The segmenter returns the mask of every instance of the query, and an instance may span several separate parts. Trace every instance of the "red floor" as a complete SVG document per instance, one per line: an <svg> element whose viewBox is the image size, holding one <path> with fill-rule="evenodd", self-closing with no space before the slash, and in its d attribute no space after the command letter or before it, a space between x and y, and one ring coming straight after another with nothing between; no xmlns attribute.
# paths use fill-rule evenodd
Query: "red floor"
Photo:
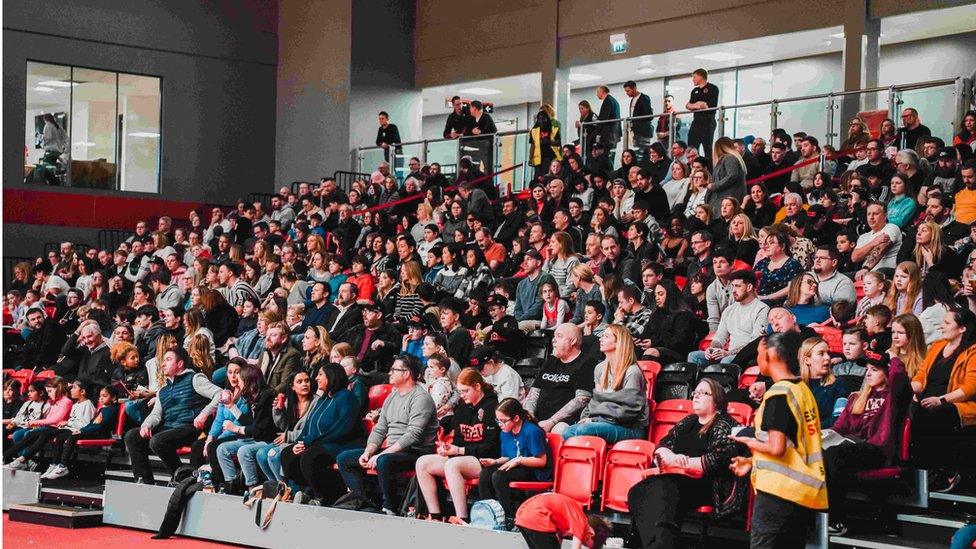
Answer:
<svg viewBox="0 0 976 549"><path fill-rule="evenodd" d="M6 512L3 516L3 526L2 541L4 547L17 548L51 548L70 547L74 549L105 549L105 547L148 547L165 549L178 547L182 549L228 547L227 545L187 538L174 537L168 540L150 540L151 532L106 526L74 530L9 521Z"/></svg>

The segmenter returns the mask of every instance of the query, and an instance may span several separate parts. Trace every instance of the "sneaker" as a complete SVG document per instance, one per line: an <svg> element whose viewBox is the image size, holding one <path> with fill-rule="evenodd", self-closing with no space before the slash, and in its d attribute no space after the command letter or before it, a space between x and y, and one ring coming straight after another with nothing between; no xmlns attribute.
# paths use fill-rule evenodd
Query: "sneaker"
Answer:
<svg viewBox="0 0 976 549"><path fill-rule="evenodd" d="M32 471L30 472L36 471L39 466L38 463L32 460L28 460L25 467L23 468L27 471Z"/></svg>
<svg viewBox="0 0 976 549"><path fill-rule="evenodd" d="M47 478L52 480L61 478L69 474L69 469L63 465L59 464L54 467L55 468L47 473Z"/></svg>
<svg viewBox="0 0 976 549"><path fill-rule="evenodd" d="M828 525L828 536L844 536L848 532L848 528L843 522L837 521L838 522L833 522Z"/></svg>
<svg viewBox="0 0 976 549"><path fill-rule="evenodd" d="M50 478L50 474L55 470L56 464L52 463L48 467L45 472L41 474L40 479L48 479Z"/></svg>
<svg viewBox="0 0 976 549"><path fill-rule="evenodd" d="M389 516L399 516L397 513L390 509L383 506L382 511L383 513Z"/></svg>
<svg viewBox="0 0 976 549"><path fill-rule="evenodd" d="M24 470L27 466L27 461L21 458L17 458L4 466L6 469L13 470Z"/></svg>
<svg viewBox="0 0 976 549"><path fill-rule="evenodd" d="M944 477L944 482L942 486L939 486L933 491L941 493L948 493L955 489L962 481L962 475L956 471L950 471Z"/></svg>

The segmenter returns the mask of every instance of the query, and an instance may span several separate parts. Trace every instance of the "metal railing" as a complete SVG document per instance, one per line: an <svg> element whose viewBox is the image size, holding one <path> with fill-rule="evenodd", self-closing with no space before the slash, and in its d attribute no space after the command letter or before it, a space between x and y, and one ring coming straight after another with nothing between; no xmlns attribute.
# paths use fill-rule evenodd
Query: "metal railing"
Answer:
<svg viewBox="0 0 976 549"><path fill-rule="evenodd" d="M99 249L117 250L120 244L136 234L134 231L113 229L104 229L98 231L98 241Z"/></svg>
<svg viewBox="0 0 976 549"><path fill-rule="evenodd" d="M876 105L884 103L890 117L898 123L901 105L916 107L933 134L949 142L964 114L972 103L974 78L957 77L916 83L810 95L720 106L694 111L681 111L582 123L579 132L579 143L587 143L587 134L598 129L601 124L622 123L622 135L615 149L618 153L630 146L631 123L646 119L652 127L650 141L657 140L653 130L659 118L668 117L667 144L682 138L696 113L714 113L715 125L714 138L753 135L768 136L775 128L784 127L792 131L804 131L819 138L822 145L836 146L843 140L845 127L838 122L865 110L876 110ZM425 165L436 161L444 167L446 159L459 163L462 156L472 152L471 141L491 138L491 165L483 168L487 174L522 161L522 168L496 178L496 186L511 183L513 190L523 190L531 178L529 129L478 136L466 136L456 139L427 139L391 145L392 167L396 171L398 159L417 156ZM387 158L387 149L380 147L364 147L353 150L355 168L360 172L369 172ZM931 102L920 94L935 92L940 94L940 88L953 98L948 104L942 96ZM571 123L563 123L563 141L569 142ZM927 108L920 103L933 102L931 116L927 119ZM679 120L684 128L676 133ZM937 128L933 124L925 120L937 120Z"/></svg>

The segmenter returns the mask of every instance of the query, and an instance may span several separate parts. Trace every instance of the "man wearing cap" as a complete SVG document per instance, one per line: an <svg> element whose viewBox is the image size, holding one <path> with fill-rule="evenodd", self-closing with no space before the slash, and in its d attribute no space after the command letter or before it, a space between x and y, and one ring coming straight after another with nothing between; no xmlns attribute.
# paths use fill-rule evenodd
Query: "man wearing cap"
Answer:
<svg viewBox="0 0 976 549"><path fill-rule="evenodd" d="M447 338L447 349L448 355L463 367L469 363L473 346L473 342L469 333L461 324L461 316L466 310L465 304L457 299L449 298L444 300L439 304L440 316L439 320L442 329Z"/></svg>
<svg viewBox="0 0 976 549"><path fill-rule="evenodd" d="M570 323L564 323L555 328L552 343L552 352L541 366L535 381L524 402L525 409L539 419L539 426L549 433L554 430L558 434L566 427L577 422L581 413L591 398L594 387L594 371L596 359L582 353L582 333L578 327Z"/></svg>
<svg viewBox="0 0 976 549"><path fill-rule="evenodd" d="M354 353L361 361L361 369L373 383L383 383L387 374L393 356L398 352L401 335L391 326L382 320L384 312L380 303L376 301L370 301L362 306L362 317L363 323L349 330L346 340L351 346Z"/></svg>
<svg viewBox="0 0 976 549"><path fill-rule="evenodd" d="M521 330L514 316L507 314L508 300L505 296L495 293L487 297L487 310L492 323L481 328L486 336L485 344L493 346L507 356L521 356L525 339L525 333Z"/></svg>
<svg viewBox="0 0 976 549"><path fill-rule="evenodd" d="M542 272L543 259L541 253L534 248L530 248L525 254L522 267L527 276L518 283L516 288L515 311L514 315L519 324L519 328L526 332L537 329L541 323L542 311L543 304L539 288L542 282L548 281L555 284L555 280L550 274Z"/></svg>
<svg viewBox="0 0 976 549"><path fill-rule="evenodd" d="M402 472L414 470L416 461L421 455L432 453L438 426L434 402L423 386L417 382L422 372L420 361L409 355L399 355L389 369L388 381L394 389L382 407L375 426L370 433L365 448L347 450L338 455L336 461L342 479L351 492L366 496L366 469L375 469L382 497L381 507L387 515L396 515L401 503L397 489L397 476Z"/></svg>
<svg viewBox="0 0 976 549"><path fill-rule="evenodd" d="M923 200L927 197L930 190L937 189L951 196L963 189L957 158L957 151L951 147L945 147L937 154L932 171L926 176L919 192L919 199Z"/></svg>

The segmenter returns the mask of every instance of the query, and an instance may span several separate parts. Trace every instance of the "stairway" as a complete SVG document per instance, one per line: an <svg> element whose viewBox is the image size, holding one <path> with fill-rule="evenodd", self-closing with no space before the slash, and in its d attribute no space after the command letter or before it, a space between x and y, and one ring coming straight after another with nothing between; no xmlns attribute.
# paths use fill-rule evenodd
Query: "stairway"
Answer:
<svg viewBox="0 0 976 549"><path fill-rule="evenodd" d="M17 522L22 522L66 528L82 528L98 526L102 524L103 485L97 481L59 480L42 482L39 503L14 504L9 506L9 520Z"/></svg>

